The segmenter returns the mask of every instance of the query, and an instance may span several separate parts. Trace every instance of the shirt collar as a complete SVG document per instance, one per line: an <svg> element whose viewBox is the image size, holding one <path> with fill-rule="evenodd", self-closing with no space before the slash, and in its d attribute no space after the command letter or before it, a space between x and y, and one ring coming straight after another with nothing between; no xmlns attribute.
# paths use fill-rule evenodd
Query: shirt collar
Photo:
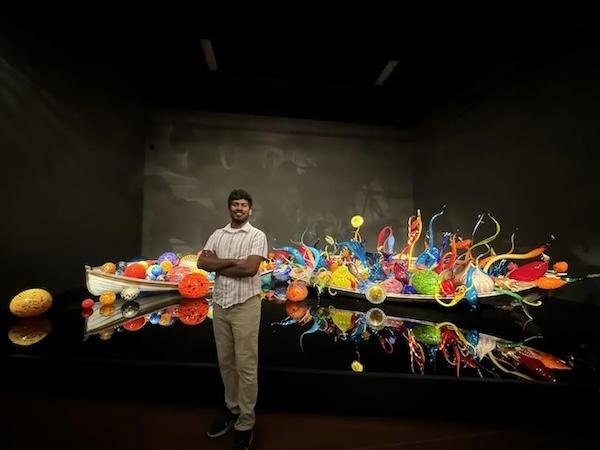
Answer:
<svg viewBox="0 0 600 450"><path fill-rule="evenodd" d="M231 227L231 224L229 223L224 227L224 231L232 233L236 233L241 231L248 232L250 231L252 227L249 221L248 221L240 228L235 228Z"/></svg>

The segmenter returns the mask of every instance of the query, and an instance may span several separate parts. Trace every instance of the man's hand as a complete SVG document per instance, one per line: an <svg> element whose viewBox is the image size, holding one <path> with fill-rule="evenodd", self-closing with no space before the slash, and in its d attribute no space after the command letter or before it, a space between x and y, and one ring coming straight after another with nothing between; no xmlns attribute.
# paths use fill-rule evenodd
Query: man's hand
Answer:
<svg viewBox="0 0 600 450"><path fill-rule="evenodd" d="M261 261L264 259L260 256L252 255L245 259L224 259L218 258L217 254L211 250L204 250L199 253L197 267L209 271L218 273L231 278L237 278L254 276L257 272Z"/></svg>
<svg viewBox="0 0 600 450"><path fill-rule="evenodd" d="M218 272L222 270L236 265L240 260L232 259L224 259L218 258L216 252L209 250L204 250L198 254L197 268L201 269L206 270L210 272Z"/></svg>
<svg viewBox="0 0 600 450"><path fill-rule="evenodd" d="M245 259L238 262L235 266L226 268L226 269L219 271L220 274L231 278L235 278L250 277L254 276L258 271L260 263L264 258L260 256L256 255L250 255Z"/></svg>

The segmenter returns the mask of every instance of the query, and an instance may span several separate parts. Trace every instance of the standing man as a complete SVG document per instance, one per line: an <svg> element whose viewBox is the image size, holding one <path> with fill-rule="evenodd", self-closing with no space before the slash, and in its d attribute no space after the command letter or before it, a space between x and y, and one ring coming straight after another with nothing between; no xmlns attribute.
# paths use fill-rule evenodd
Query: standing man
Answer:
<svg viewBox="0 0 600 450"><path fill-rule="evenodd" d="M252 213L252 197L245 190L234 190L229 194L228 203L231 222L224 227L216 230L209 238L199 256L197 265L201 269L217 273L213 293L213 326L220 370L224 386L226 408L224 416L210 427L207 433L209 437L221 437L233 426L236 432L234 449L249 449L252 439L252 431L255 421L255 407L258 391L257 379L258 341L261 307L260 293L261 289L260 275L258 271L261 261L267 258L268 247L265 233L252 226L248 221Z"/></svg>

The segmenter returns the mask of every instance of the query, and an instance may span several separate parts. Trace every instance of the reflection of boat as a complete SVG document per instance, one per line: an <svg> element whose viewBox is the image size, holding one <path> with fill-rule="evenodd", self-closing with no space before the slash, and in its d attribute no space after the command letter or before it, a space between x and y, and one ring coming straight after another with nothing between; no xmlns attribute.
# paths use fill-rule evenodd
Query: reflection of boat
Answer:
<svg viewBox="0 0 600 450"><path fill-rule="evenodd" d="M132 319L123 316L121 308L125 302L119 298L114 303L114 310L111 315L106 316L102 315L100 311L102 305L98 303L94 306L94 310L92 315L86 319L84 333L85 337L98 333L102 330L116 327ZM144 301L139 303L139 310L136 316L139 316L150 313L167 306L178 304L182 299L181 295L177 292L172 292L146 297Z"/></svg>
<svg viewBox="0 0 600 450"><path fill-rule="evenodd" d="M84 339L93 334L99 334L101 339L105 340L111 338L115 331L123 329L131 332L141 330L147 323L169 327L178 322L188 326L201 325L208 317L212 318L209 302L204 298L185 298L177 293L166 293L148 297L145 302L141 304L134 300L125 301L121 299L116 300L114 304L108 305L95 304L93 314L86 319L84 333Z"/></svg>
<svg viewBox="0 0 600 450"><path fill-rule="evenodd" d="M118 293L125 287L131 286L136 287L142 292L152 292L157 293L173 291L177 291L178 287L178 282L156 281L126 277L114 274L102 272L100 267L92 267L85 265L86 285L89 292L93 295L100 295L104 292L108 291Z"/></svg>

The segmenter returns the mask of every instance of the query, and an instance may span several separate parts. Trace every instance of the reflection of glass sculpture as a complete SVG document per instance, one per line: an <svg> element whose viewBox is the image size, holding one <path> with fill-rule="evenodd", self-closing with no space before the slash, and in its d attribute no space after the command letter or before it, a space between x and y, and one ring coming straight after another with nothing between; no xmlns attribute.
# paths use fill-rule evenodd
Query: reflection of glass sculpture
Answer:
<svg viewBox="0 0 600 450"><path fill-rule="evenodd" d="M192 299L186 299L175 293L157 295L146 298L144 302L116 300L114 304L108 305L95 304L90 315L85 317L85 338L91 335L98 334L104 340L110 339L114 334L115 330L123 329L127 331L139 331L147 325L171 326L179 321L185 325L198 325L205 321L206 317L210 317L210 309L209 304L204 298Z"/></svg>
<svg viewBox="0 0 600 450"><path fill-rule="evenodd" d="M136 317L139 312L140 308L140 307L139 303L132 300L126 300L121 307L121 312L124 318L131 318Z"/></svg>
<svg viewBox="0 0 600 450"><path fill-rule="evenodd" d="M449 367L454 369L456 376L461 376L461 370L471 369L481 377L485 375L518 377L527 380L537 379L556 383L558 371L571 370L571 365L559 358L526 345L526 341L520 342L513 342L472 330L462 330L450 322L435 323L416 319L386 316L380 308L373 308L365 312L346 310L333 307L288 308L289 302L285 309L289 316L271 325L278 326L300 325L313 324L300 335L300 346L304 350L303 340L307 334L319 332L332 336L337 340L355 343L357 359L350 364L353 370L362 372L365 368L360 360L359 345L374 338L386 354L392 354L398 347L400 342L404 342L408 350L410 368L413 373L425 374L428 367L437 370L437 360L441 357Z"/></svg>
<svg viewBox="0 0 600 450"><path fill-rule="evenodd" d="M42 316L40 317L25 318L17 321L10 329L8 333L8 338L13 344L21 346L31 346L43 340L51 332L51 321L47 318Z"/></svg>
<svg viewBox="0 0 600 450"><path fill-rule="evenodd" d="M197 325L203 322L207 317L209 309L209 305L207 301L203 299L183 299L178 307L178 317L181 323L188 325Z"/></svg>

